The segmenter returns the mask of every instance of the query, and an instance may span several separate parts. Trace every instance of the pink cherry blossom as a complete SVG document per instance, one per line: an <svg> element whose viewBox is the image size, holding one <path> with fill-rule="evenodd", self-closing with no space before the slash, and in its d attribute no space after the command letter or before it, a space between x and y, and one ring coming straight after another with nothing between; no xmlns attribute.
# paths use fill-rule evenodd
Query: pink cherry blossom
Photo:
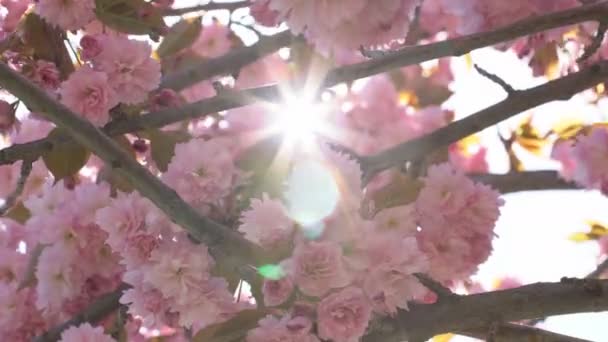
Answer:
<svg viewBox="0 0 608 342"><path fill-rule="evenodd" d="M255 0L250 7L250 11L251 15L255 18L257 22L263 25L271 27L278 24L278 12L270 9L269 6L270 0Z"/></svg>
<svg viewBox="0 0 608 342"><path fill-rule="evenodd" d="M81 38L80 42L81 50L80 57L86 61L91 60L98 56L102 51L102 44L96 36L92 35L86 35Z"/></svg>
<svg viewBox="0 0 608 342"><path fill-rule="evenodd" d="M0 23L0 31L11 32L15 30L21 17L28 8L30 4L30 0L0 0L0 6L3 6L7 12L5 16L1 18Z"/></svg>
<svg viewBox="0 0 608 342"><path fill-rule="evenodd" d="M446 163L432 166L424 180L425 184L416 201L417 214L419 223L422 228L418 238L421 250L429 256L431 264L431 275L441 281L449 279L464 278L472 274L480 263L486 260L492 249L491 243L494 225L499 215L499 208L503 203L498 193L486 185L474 183L461 172Z"/></svg>
<svg viewBox="0 0 608 342"><path fill-rule="evenodd" d="M287 300L293 292L294 286L293 282L289 276L286 276L278 280L273 280L265 279L262 287L262 291L264 298L264 304L267 306L277 306L281 304Z"/></svg>
<svg viewBox="0 0 608 342"><path fill-rule="evenodd" d="M289 75L289 71L288 64L277 54L272 54L261 59L241 69L235 84L235 88L242 89L251 88L279 82L286 80Z"/></svg>
<svg viewBox="0 0 608 342"><path fill-rule="evenodd" d="M108 82L115 91L119 102L130 104L136 104L144 101L147 97L149 92L157 88L160 82L160 63L151 58L152 47L146 42L129 39L125 37L104 35L99 37L102 47L102 51L94 59L94 65L99 69L107 73L108 77ZM130 53L123 53L128 50Z"/></svg>
<svg viewBox="0 0 608 342"><path fill-rule="evenodd" d="M551 153L551 158L557 160L560 164L560 176L567 181L572 181L576 171L577 167L577 161L573 153L574 140L558 140L553 146Z"/></svg>
<svg viewBox="0 0 608 342"><path fill-rule="evenodd" d="M503 200L499 198L499 193L484 184L475 183L448 163L432 166L424 180L425 184L416 201L418 220L423 230L446 230L464 230L486 234L492 230L499 215L499 207L503 204Z"/></svg>
<svg viewBox="0 0 608 342"><path fill-rule="evenodd" d="M465 151L456 144L452 144L449 148L449 158L451 163L461 170L470 173L487 173L489 167L486 159L487 149L484 147L480 147L473 153Z"/></svg>
<svg viewBox="0 0 608 342"><path fill-rule="evenodd" d="M35 10L39 15L51 24L55 25L65 30L73 30L80 29L94 19L95 15L94 11L95 7L95 0L40 0L36 3Z"/></svg>
<svg viewBox="0 0 608 342"><path fill-rule="evenodd" d="M30 341L35 337L43 333L49 326L49 322L43 317L42 312L37 309L35 304L36 298L36 293L35 288L31 287L20 289L17 283L8 284L0 282L0 334L2 334L2 338L8 341Z"/></svg>
<svg viewBox="0 0 608 342"><path fill-rule="evenodd" d="M86 65L71 74L67 81L62 83L60 91L62 103L74 111L94 124L99 126L108 122L110 118L109 114L109 110L118 104L118 95L108 84L109 79L106 73L95 71Z"/></svg>
<svg viewBox="0 0 608 342"><path fill-rule="evenodd" d="M265 193L263 199L252 199L250 209L242 213L239 231L245 234L245 237L249 240L260 245L265 248L269 248L278 247L279 245L288 241L293 233L295 224L287 214L287 210L279 200L270 199Z"/></svg>
<svg viewBox="0 0 608 342"><path fill-rule="evenodd" d="M228 38L231 33L228 27L223 25L218 22L214 21L214 23L210 25L204 26L198 38L192 45L190 49L201 56L213 58L214 57L218 57L226 53L231 48L232 44L231 40Z"/></svg>
<svg viewBox="0 0 608 342"><path fill-rule="evenodd" d="M48 90L54 90L58 88L60 84L60 72L57 68L55 64L51 62L43 60L37 60L33 68L32 74L30 77L35 83L44 88Z"/></svg>
<svg viewBox="0 0 608 342"><path fill-rule="evenodd" d="M395 207L382 210L375 215L373 219L375 229L379 231L391 232L397 232L405 236L413 236L416 232L417 226L415 208L412 204L404 206Z"/></svg>
<svg viewBox="0 0 608 342"><path fill-rule="evenodd" d="M59 245L55 245L45 248L40 256L36 270L37 288L37 295L36 306L40 309L52 311L59 310L63 300L72 298L79 295L81 286L85 283L84 275L78 270L73 267L73 262L77 257L75 249L69 249Z"/></svg>
<svg viewBox="0 0 608 342"><path fill-rule="evenodd" d="M207 210L208 206L216 204L226 195L238 176L230 151L220 140L214 139L208 140L194 139L186 143L177 144L175 148L175 154L170 163L167 172L163 175L163 179L167 184L175 189L182 198L202 210Z"/></svg>
<svg viewBox="0 0 608 342"><path fill-rule="evenodd" d="M319 337L337 342L345 342L354 341L363 336L369 323L371 316L371 306L361 289L354 287L348 287L338 292L331 294L323 299L318 306L317 310L318 320L318 331Z"/></svg>
<svg viewBox="0 0 608 342"><path fill-rule="evenodd" d="M101 327L92 327L89 323L85 323L78 326L73 326L68 328L61 334L61 338L58 342L114 342L117 341L109 335L104 334L104 329Z"/></svg>
<svg viewBox="0 0 608 342"><path fill-rule="evenodd" d="M321 242L311 241L298 244L293 253L291 271L295 282L300 290L307 295L320 297L327 293L330 289L343 287L349 284L350 278L345 269L341 247L337 243L331 242Z"/></svg>
<svg viewBox="0 0 608 342"><path fill-rule="evenodd" d="M208 273L214 262L204 245L195 246L187 240L180 243L164 242L156 249L152 251L150 258L150 263L144 266L144 280L149 283L161 291L165 297L187 297L188 293L196 290L205 279L209 276Z"/></svg>
<svg viewBox="0 0 608 342"><path fill-rule="evenodd" d="M133 267L146 261L160 242L159 235L164 227L162 227L162 222L154 222L154 217L151 215L156 209L150 201L134 193L126 194L120 194L106 207L101 209L96 212L96 222L100 228L108 233L107 243L111 248L122 256L127 264Z"/></svg>
<svg viewBox="0 0 608 342"><path fill-rule="evenodd" d="M592 129L588 134L578 138L572 150L574 160L576 161L577 167L573 175L574 181L588 188L599 189L608 193L608 164L605 157L608 156L608 130L602 127L598 127Z"/></svg>
<svg viewBox="0 0 608 342"><path fill-rule="evenodd" d="M426 294L426 290L416 279L412 274L417 273L426 273L429 267L428 260L418 247L417 240L413 237L404 237L401 233L393 231L383 233L373 234L365 239L369 266L364 275L363 287L376 311L385 314L395 314L398 308L407 309L407 302L413 299L421 298Z"/></svg>
<svg viewBox="0 0 608 342"><path fill-rule="evenodd" d="M246 338L246 342L319 342L318 338L310 333L312 322L306 318L300 316L293 318L289 316L285 316L280 319L278 319L271 315L267 315L258 322L258 327L249 331Z"/></svg>

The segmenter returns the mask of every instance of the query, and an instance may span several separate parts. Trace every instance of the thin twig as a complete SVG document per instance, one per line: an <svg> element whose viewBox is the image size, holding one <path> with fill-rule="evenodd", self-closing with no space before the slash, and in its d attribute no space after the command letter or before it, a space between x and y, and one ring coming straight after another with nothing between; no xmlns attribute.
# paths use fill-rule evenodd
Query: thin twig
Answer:
<svg viewBox="0 0 608 342"><path fill-rule="evenodd" d="M5 199L5 203L0 208L0 217L5 215L16 203L19 198L23 192L25 185L30 174L31 174L33 161L29 159L25 159L27 160L23 160L20 170L20 174L17 182L15 190Z"/></svg>
<svg viewBox="0 0 608 342"><path fill-rule="evenodd" d="M477 64L474 64L474 68L475 68L477 72L494 83L495 83L501 87L509 96L517 91L507 82L495 74L491 73L488 71L484 69Z"/></svg>
<svg viewBox="0 0 608 342"><path fill-rule="evenodd" d="M215 2L211 2L206 4L193 6L189 7L179 8L173 8L167 9L164 13L165 16L179 16L190 13L195 12L203 11L222 10L226 10L233 11L237 9L247 7L251 4L250 1L235 1L237 2L219 3Z"/></svg>
<svg viewBox="0 0 608 342"><path fill-rule="evenodd" d="M405 45L413 45L418 41L420 33L420 20L422 7L424 4L424 0L421 0L419 4L415 8L407 34L405 41Z"/></svg>

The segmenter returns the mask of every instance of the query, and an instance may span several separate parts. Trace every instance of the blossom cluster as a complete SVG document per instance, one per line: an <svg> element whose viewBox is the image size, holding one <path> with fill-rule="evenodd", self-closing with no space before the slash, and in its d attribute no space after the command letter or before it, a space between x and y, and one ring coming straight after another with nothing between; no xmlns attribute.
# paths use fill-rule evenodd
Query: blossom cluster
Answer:
<svg viewBox="0 0 608 342"><path fill-rule="evenodd" d="M115 137L139 164L171 189L199 214L224 226L275 258L271 265L246 264L242 267L255 270L250 293L243 294L244 274L225 274L218 246L207 246L190 235L148 199L124 183L121 175L95 156L88 157L72 174L58 176L45 158L33 162L32 170L6 218L0 218L0 335L11 341L28 341L77 314L106 293L125 287L119 302L126 307L127 318L116 314L64 330L60 342L110 342L116 321L121 321L130 340L140 341L147 332L181 335L215 328L248 311L263 307L264 317L241 335L248 341L358 341L380 319L409 309L410 302L433 302L433 294L418 281L421 273L449 287L468 281L491 254L494 229L504 203L497 191L469 177L468 173L488 173L487 149L465 140L446 146L427 157L364 179L365 158L447 126L455 116L443 103L452 93L450 60L445 58L426 65L414 65L335 87L321 95L318 108L300 108L301 102L278 105L259 102L159 128L152 128ZM67 66L20 41L16 50L3 52L0 57L7 64L86 121L98 127L120 119L192 103L215 95L300 78L299 58L338 64L360 60L359 47L396 48L404 41L412 27L427 42L499 28L520 19L578 6L575 0L542 1L382 0L253 0L248 9L259 25L275 26L285 22L293 34L302 34L311 45L287 58L282 53L271 53L227 76L219 75L174 89L161 89L161 77L179 73L205 61L218 59L243 44L231 29L217 20L202 23L195 36L169 43L180 48L163 55L149 42L131 37L122 25L150 17L144 8L125 13L120 25L100 15L102 0L0 0L0 42L11 35L23 37L23 17L34 14L67 37L80 43ZM561 161L563 178L608 194L608 129L595 127L569 140L561 140L554 145L553 158ZM29 114L15 111L20 104L1 94L0 103L0 145L22 144L46 137L54 128L39 107ZM565 28L501 45L523 56L546 43L564 39ZM0 199L10 199L20 180L24 161L0 166ZM318 116L313 138L294 138L283 123L297 115ZM174 1L140 2L160 10L170 9ZM283 137L280 146L269 146L276 135ZM71 164L70 155L60 161Z"/></svg>

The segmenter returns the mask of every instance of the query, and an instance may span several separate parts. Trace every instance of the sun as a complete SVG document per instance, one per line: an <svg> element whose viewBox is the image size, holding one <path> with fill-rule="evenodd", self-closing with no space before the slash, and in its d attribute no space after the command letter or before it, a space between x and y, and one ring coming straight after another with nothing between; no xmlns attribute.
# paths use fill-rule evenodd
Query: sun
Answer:
<svg viewBox="0 0 608 342"><path fill-rule="evenodd" d="M289 97L273 111L276 116L274 127L274 131L283 135L285 139L284 143L291 146L310 147L316 142L319 136L327 133L328 129L328 123L327 119L328 113L327 105L325 103L312 101L309 96L299 96L293 95Z"/></svg>

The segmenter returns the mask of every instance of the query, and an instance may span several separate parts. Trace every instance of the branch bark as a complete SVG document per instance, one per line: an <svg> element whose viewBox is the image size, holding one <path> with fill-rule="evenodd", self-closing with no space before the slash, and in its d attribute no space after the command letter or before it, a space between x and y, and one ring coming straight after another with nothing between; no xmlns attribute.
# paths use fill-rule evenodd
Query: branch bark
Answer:
<svg viewBox="0 0 608 342"><path fill-rule="evenodd" d="M230 263L231 267L247 264L262 254L258 248L234 231L202 216L180 198L178 194L155 177L135 160L113 140L87 121L79 117L66 107L52 98L45 92L3 63L0 63L0 85L28 105L33 105L38 108L44 108L45 115L57 125L62 128L71 135L73 139L95 153L133 185L142 195L148 198L174 222L188 231L193 237L206 244L217 259Z"/></svg>
<svg viewBox="0 0 608 342"><path fill-rule="evenodd" d="M399 166L408 161L418 160L439 147L448 145L524 111L552 101L568 99L580 92L604 81L608 74L608 61L602 61L578 72L527 90L513 92L505 100L419 138L405 142L373 155L360 157L360 161L364 172L364 181L368 181L376 174L386 169Z"/></svg>
<svg viewBox="0 0 608 342"><path fill-rule="evenodd" d="M250 5L250 1L238 1L234 2L223 3L211 2L206 4L180 8L173 8L167 9L164 13L165 16L180 16L188 13L201 11L222 10L226 10L233 11L237 9L247 7Z"/></svg>
<svg viewBox="0 0 608 342"><path fill-rule="evenodd" d="M585 312L598 312L608 310L608 280L586 279L582 280L565 278L558 283L540 283L532 284L513 289L461 296L449 301L442 301L432 304L410 304L410 311L401 311L393 318L386 318L378 324L381 328L365 337L363 341L425 341L433 336L445 333L481 329L488 332L491 324L529 319L540 317Z"/></svg>
<svg viewBox="0 0 608 342"><path fill-rule="evenodd" d="M564 335L533 327L516 324L508 323L506 324L500 324L496 329L493 336L493 342L519 342L523 341L546 342L591 342L591 341ZM488 335L488 331L483 329L476 329L465 332L460 332L459 334L481 339L486 339Z"/></svg>
<svg viewBox="0 0 608 342"><path fill-rule="evenodd" d="M93 323L101 320L116 310L120 305L119 300L123 292L130 287L126 284L122 284L119 288L112 292L106 294L102 296L77 315L65 322L52 328L43 334L33 339L33 342L54 342L59 340L62 332L71 326L79 325L88 322Z"/></svg>
<svg viewBox="0 0 608 342"><path fill-rule="evenodd" d="M160 88L170 88L176 90L181 90L197 83L201 81L209 79L215 76L235 73L245 66L252 63L261 58L275 52L281 48L288 46L295 38L288 30L269 37L263 37L256 43L247 47L236 48L221 56L208 59L200 63L183 69L183 70L170 74L163 78Z"/></svg>
<svg viewBox="0 0 608 342"><path fill-rule="evenodd" d="M532 171L516 172L504 174L470 174L469 176L476 181L482 182L491 186L495 189L502 193L510 193L522 191L551 190L564 190L581 189L577 185L563 180L559 177L559 173L555 171L541 170L543 171Z"/></svg>

